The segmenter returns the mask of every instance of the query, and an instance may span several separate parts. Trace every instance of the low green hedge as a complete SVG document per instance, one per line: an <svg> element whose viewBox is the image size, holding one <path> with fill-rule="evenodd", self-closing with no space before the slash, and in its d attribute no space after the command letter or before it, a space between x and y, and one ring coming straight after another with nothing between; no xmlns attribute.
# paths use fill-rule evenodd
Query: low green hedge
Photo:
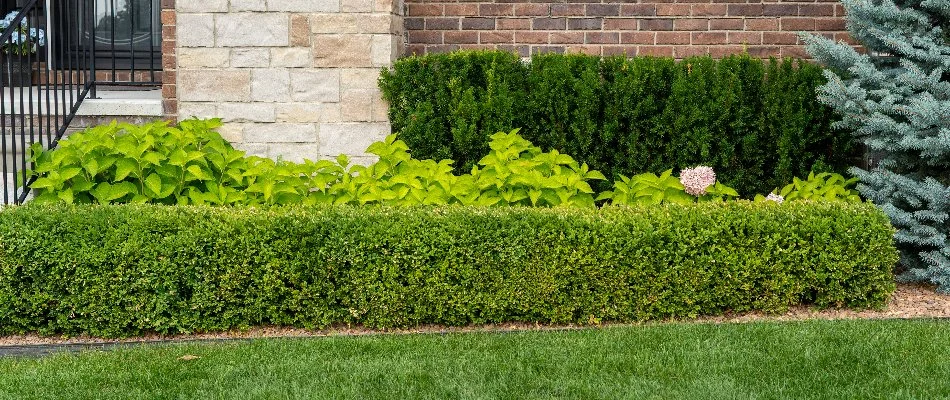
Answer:
<svg viewBox="0 0 950 400"><path fill-rule="evenodd" d="M882 306L894 288L891 269L897 259L888 218L870 204L737 202L721 204L669 205L640 208L608 207L603 209L314 207L236 208L145 206L21 206L0 211L0 333L85 334L113 337L153 332L168 333L222 330L264 324L318 328L338 324L361 324L375 329L430 324L460 325L512 321L585 324L612 321L631 321L755 310L779 312L794 304L864 307Z"/></svg>

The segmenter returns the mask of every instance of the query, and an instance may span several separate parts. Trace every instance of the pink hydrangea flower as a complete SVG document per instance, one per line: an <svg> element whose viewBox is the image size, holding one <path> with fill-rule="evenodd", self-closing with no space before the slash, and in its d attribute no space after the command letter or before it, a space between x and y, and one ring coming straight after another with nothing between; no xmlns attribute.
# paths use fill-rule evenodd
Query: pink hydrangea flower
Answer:
<svg viewBox="0 0 950 400"><path fill-rule="evenodd" d="M767 201L772 201L776 202L780 204L784 202L784 197L780 195L774 193L770 193L766 198Z"/></svg>
<svg viewBox="0 0 950 400"><path fill-rule="evenodd" d="M708 188L716 183L716 175L712 167L705 166L698 166L696 167L683 169L680 174L680 181L689 195L700 196L705 194Z"/></svg>

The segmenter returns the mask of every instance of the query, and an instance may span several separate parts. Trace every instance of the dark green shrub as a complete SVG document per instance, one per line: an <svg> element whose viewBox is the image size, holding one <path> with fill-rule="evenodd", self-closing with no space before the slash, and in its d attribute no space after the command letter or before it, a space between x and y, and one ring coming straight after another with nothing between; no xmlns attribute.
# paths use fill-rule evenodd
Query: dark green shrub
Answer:
<svg viewBox="0 0 950 400"><path fill-rule="evenodd" d="M819 66L799 61L764 61L741 55L718 60L700 56L677 62L666 58L634 58L547 54L535 56L529 64L506 52L464 52L407 57L381 73L380 86L391 106L389 114L395 130L419 159L455 159L458 172L466 172L488 151L485 138L494 132L520 128L522 136L546 150L553 149L572 156L612 178L709 164L723 174L723 182L746 196L767 192L813 170L843 172L852 160L851 138L830 128L834 115L816 100L816 87L824 82ZM596 189L607 190L606 183Z"/></svg>
<svg viewBox="0 0 950 400"><path fill-rule="evenodd" d="M492 134L521 127L521 111L525 104L527 74L517 55L505 52L448 53L435 59L424 57L412 57L401 60L394 68L394 72L383 71L387 85L383 88L384 92L398 95L388 96L390 112L393 123L412 132L412 149L417 158L438 160L447 159L455 160L458 171L467 172L488 152L488 137Z"/></svg>
<svg viewBox="0 0 950 400"><path fill-rule="evenodd" d="M629 321L750 311L779 312L794 304L862 307L883 305L894 287L891 269L897 258L888 219L870 204L796 202L787 204L732 202L628 208L581 209L504 208L266 207L250 208L134 205L116 206L31 205L5 208L0 214L0 333L87 334L112 337L154 332L169 333L223 330L262 324L319 328L337 324L359 324L379 328L434 324L459 325L513 321L586 324L611 321Z"/></svg>

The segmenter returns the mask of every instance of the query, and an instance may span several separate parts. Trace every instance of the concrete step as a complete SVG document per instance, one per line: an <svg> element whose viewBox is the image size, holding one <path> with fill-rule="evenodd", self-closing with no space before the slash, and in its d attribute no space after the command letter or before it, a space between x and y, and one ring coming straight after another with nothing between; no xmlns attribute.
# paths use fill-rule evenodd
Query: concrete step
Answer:
<svg viewBox="0 0 950 400"><path fill-rule="evenodd" d="M77 112L77 116L97 116L101 115L116 116L147 116L159 118L163 116L162 95L160 90L100 90L96 94L96 98L87 97L80 106ZM55 93L39 87L32 88L5 88L3 93L0 93L0 102L8 113L17 114L22 109L26 114L32 110L35 114L42 110L42 114L55 114L50 110L45 110L51 105L59 110L67 109L66 105L75 100L75 96L71 98L62 98L61 93Z"/></svg>

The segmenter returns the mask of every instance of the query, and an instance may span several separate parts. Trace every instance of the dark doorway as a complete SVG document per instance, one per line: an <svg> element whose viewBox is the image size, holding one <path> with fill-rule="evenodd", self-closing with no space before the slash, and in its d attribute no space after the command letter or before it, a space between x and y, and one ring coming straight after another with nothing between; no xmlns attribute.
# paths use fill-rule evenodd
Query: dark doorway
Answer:
<svg viewBox="0 0 950 400"><path fill-rule="evenodd" d="M98 71L135 70L161 70L161 43L160 0L87 0L81 3L70 1L54 1L52 26L61 25L72 27L80 27L84 35L81 48L69 48L67 52L81 52L91 54L88 48L89 37L92 36L95 49L95 66ZM54 28L54 33L61 43L77 43L76 38L68 39L56 34Z"/></svg>

